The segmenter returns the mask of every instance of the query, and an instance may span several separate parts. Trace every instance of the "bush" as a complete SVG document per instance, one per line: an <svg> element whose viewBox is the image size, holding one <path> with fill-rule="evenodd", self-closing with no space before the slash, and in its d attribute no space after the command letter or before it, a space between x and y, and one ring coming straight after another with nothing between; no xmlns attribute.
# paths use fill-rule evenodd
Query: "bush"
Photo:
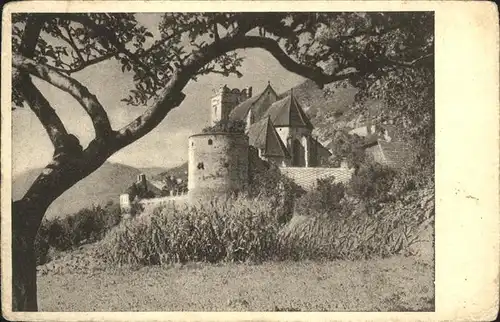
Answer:
<svg viewBox="0 0 500 322"><path fill-rule="evenodd" d="M278 244L281 258L297 260L312 259L333 260L337 259L348 260L366 259L378 257L385 257L397 254L404 254L409 251L410 247L419 241L419 226L421 222L415 217L408 216L403 212L393 212L391 216L386 215L380 216L353 215L334 219L320 215L306 216L295 216L287 226L280 232Z"/></svg>
<svg viewBox="0 0 500 322"><path fill-rule="evenodd" d="M218 132L227 133L245 133L246 123L245 121L241 120L221 120L217 122L212 126L207 127L202 130L202 133L220 133Z"/></svg>
<svg viewBox="0 0 500 322"><path fill-rule="evenodd" d="M253 172L248 189L248 194L251 198L262 197L268 200L272 200L278 215L280 223L285 223L289 221L293 214L294 203L296 199L303 195L306 192L292 180L281 173L278 167L268 164L266 168L259 168Z"/></svg>
<svg viewBox="0 0 500 322"><path fill-rule="evenodd" d="M406 167L405 167L398 172L395 176L390 190L392 195L397 199L409 192L422 189L426 189L427 187L434 186L434 169L432 165L426 165L422 166L417 164L412 164Z"/></svg>
<svg viewBox="0 0 500 322"><path fill-rule="evenodd" d="M346 190L344 184L340 183L335 183L333 178L319 179L313 189L305 194L296 201L294 213L298 215L313 216L325 216L333 218L334 217L343 216L349 214L352 210L346 200L344 200Z"/></svg>
<svg viewBox="0 0 500 322"><path fill-rule="evenodd" d="M348 193L353 197L365 203L368 214L372 214L379 210L382 204L394 200L390 192L396 173L394 170L386 166L372 162L361 166L354 174L351 179L348 186Z"/></svg>
<svg viewBox="0 0 500 322"><path fill-rule="evenodd" d="M53 248L58 251L65 251L79 246L83 244L96 242L104 237L105 233L120 222L121 218L121 213L119 205L110 202L103 208L100 206L95 206L91 208L86 208L79 211L75 214L67 216L63 218L57 218L50 220L43 220L37 234L35 242L35 249L37 260L37 264L40 265L50 260L48 257L49 248Z"/></svg>
<svg viewBox="0 0 500 322"><path fill-rule="evenodd" d="M129 194L130 201L131 200L135 200L136 198L143 199L153 198L155 197L155 193L149 190L145 190L140 184L134 183L127 189L127 194Z"/></svg>
<svg viewBox="0 0 500 322"><path fill-rule="evenodd" d="M196 207L186 208L167 207L157 211L152 215L143 215L124 222L108 233L100 248L99 256L106 261L115 264L150 265L194 261L203 261L207 262L261 260L269 259L276 255L276 237L279 230L283 225L279 223L279 219L274 207L273 201L265 198L249 199L238 197L222 203L214 202Z"/></svg>
<svg viewBox="0 0 500 322"><path fill-rule="evenodd" d="M356 134L350 134L343 129L341 130L336 130L332 135L333 139L330 145L332 148L332 156L327 161L326 165L335 167L339 167L342 161L346 161L349 168L356 168L365 163L367 160L366 154L363 146L366 142L364 138Z"/></svg>

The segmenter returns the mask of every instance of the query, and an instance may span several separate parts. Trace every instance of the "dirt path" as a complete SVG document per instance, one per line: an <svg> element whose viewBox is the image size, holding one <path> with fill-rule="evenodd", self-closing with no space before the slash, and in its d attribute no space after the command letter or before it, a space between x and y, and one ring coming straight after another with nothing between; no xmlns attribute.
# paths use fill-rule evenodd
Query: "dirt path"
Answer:
<svg viewBox="0 0 500 322"><path fill-rule="evenodd" d="M414 257L395 257L390 259L351 262L345 261L319 263L315 262L291 262L265 263L260 265L226 264L214 265L202 264L168 267L146 267L138 270L124 269L113 271L98 271L93 275L68 273L39 276L39 306L42 311L263 311L286 310L317 311L432 311L434 303L434 276L432 262Z"/></svg>

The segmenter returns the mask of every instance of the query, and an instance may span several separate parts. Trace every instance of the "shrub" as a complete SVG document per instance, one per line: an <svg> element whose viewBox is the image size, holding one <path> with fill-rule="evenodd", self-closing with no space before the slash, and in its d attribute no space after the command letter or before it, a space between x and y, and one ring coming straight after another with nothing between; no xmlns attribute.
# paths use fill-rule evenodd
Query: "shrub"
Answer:
<svg viewBox="0 0 500 322"><path fill-rule="evenodd" d="M296 260L313 259L333 260L338 259L349 260L366 259L378 257L386 257L391 255L404 253L419 240L419 221L398 211L391 216L377 216L355 215L334 219L323 216L295 216L287 226L280 232L278 244L279 248L279 253L283 258Z"/></svg>
<svg viewBox="0 0 500 322"><path fill-rule="evenodd" d="M333 139L330 145L332 148L332 156L327 161L326 165L335 167L339 167L342 161L346 161L349 168L356 168L367 162L366 154L363 146L366 142L365 139L356 134L350 134L345 131L345 129L340 130L336 130L332 135Z"/></svg>
<svg viewBox="0 0 500 322"><path fill-rule="evenodd" d="M103 208L100 206L95 206L91 208L86 208L79 211L75 214L67 216L63 218L59 217L51 220L44 220L39 228L35 243L35 249L38 265L42 264L49 260L47 254L50 247L60 251L65 251L79 246L82 244L95 242L103 238L106 232L119 223L121 219L121 214L119 205L110 202Z"/></svg>
<svg viewBox="0 0 500 322"><path fill-rule="evenodd" d="M296 199L303 195L306 192L292 180L281 173L278 167L269 164L266 168L260 167L253 172L248 189L248 195L252 198L261 197L274 201L274 206L278 214L280 223L284 223L288 222L293 214L294 203Z"/></svg>
<svg viewBox="0 0 500 322"><path fill-rule="evenodd" d="M36 265L42 265L49 261L48 255L49 247L48 233L49 229L49 223L47 220L43 220L39 228L38 232L36 236L34 245L35 251L36 261Z"/></svg>
<svg viewBox="0 0 500 322"><path fill-rule="evenodd" d="M140 203L138 199L134 199L131 203L130 214L133 218L134 217L140 214L144 211L144 207L143 204Z"/></svg>
<svg viewBox="0 0 500 322"><path fill-rule="evenodd" d="M412 164L405 167L399 171L395 176L392 185L390 189L391 193L394 197L398 199L402 196L409 192L426 188L434 185L434 169L432 165L424 165Z"/></svg>
<svg viewBox="0 0 500 322"><path fill-rule="evenodd" d="M394 170L386 166L373 162L363 165L354 173L348 186L348 192L351 196L356 198L365 203L367 212L371 215L380 209L381 203L384 203L392 201L392 197L390 191L392 185L396 174Z"/></svg>
<svg viewBox="0 0 500 322"><path fill-rule="evenodd" d="M202 130L202 133L217 133L221 132L226 133L245 133L246 123L245 121L241 120L221 120L217 122L212 126L207 127Z"/></svg>
<svg viewBox="0 0 500 322"><path fill-rule="evenodd" d="M317 216L318 215L331 217L347 215L352 210L344 199L345 195L345 186L341 183L335 183L333 178L329 178L325 179L319 179L313 189L305 194L296 201L295 206L295 214L308 216L311 215Z"/></svg>
<svg viewBox="0 0 500 322"><path fill-rule="evenodd" d="M198 261L212 262L227 261L265 260L274 257L276 248L276 237L281 226L278 220L272 199L260 198L248 200L242 197L237 197L224 202L213 202L190 208L167 207L157 211L152 215L144 215L125 221L108 233L100 248L99 256L108 262L116 264L134 264L149 265L179 262Z"/></svg>
<svg viewBox="0 0 500 322"><path fill-rule="evenodd" d="M142 186L136 183L133 183L127 190L127 194L129 194L130 201L131 200L135 200L137 196L138 199L153 198L155 197L155 193L149 190L145 190Z"/></svg>

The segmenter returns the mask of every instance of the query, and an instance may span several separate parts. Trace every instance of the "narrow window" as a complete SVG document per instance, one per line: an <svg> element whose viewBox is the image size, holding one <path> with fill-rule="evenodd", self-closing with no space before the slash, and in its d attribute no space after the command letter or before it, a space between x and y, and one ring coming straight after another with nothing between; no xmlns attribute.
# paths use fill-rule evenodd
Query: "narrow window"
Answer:
<svg viewBox="0 0 500 322"><path fill-rule="evenodd" d="M208 145L212 145L213 143L212 139L209 139L208 141Z"/></svg>
<svg viewBox="0 0 500 322"><path fill-rule="evenodd" d="M197 166L198 169L204 169L204 165L203 162L199 162Z"/></svg>

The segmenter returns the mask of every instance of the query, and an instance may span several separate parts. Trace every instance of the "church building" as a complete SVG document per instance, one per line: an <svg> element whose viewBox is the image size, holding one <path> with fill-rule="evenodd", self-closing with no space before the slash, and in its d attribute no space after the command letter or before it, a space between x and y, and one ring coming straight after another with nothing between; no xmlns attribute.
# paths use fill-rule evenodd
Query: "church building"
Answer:
<svg viewBox="0 0 500 322"><path fill-rule="evenodd" d="M242 120L246 122L246 133L249 138L249 144L258 149L259 155L264 160L286 167L316 167L321 165L323 160L327 159L332 154L312 136L313 126L294 94L293 90L286 96L279 96L269 83L259 95L252 95L252 88L238 89L230 89L226 86L221 87L211 101L212 115L212 122L215 123L222 120Z"/></svg>

